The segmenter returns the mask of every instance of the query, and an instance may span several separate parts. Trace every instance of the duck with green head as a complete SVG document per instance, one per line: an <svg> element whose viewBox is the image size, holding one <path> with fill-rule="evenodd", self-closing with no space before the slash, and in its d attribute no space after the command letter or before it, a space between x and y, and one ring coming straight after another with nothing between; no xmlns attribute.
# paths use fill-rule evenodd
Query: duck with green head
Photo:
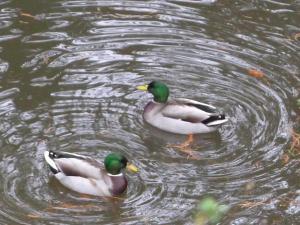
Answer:
<svg viewBox="0 0 300 225"><path fill-rule="evenodd" d="M137 168L132 164L129 164L127 159L123 155L116 153L112 153L107 156L104 161L104 169L102 164L93 158L77 154L64 152L57 153L52 151L45 151L44 154L45 159L51 170L54 174L54 177L64 186L74 191L84 194L99 196L104 196L108 197L120 195L127 189L127 180L122 170L126 168L128 170L132 172L138 172Z"/></svg>
<svg viewBox="0 0 300 225"><path fill-rule="evenodd" d="M182 98L173 99L168 101L169 93L169 88L164 83L157 81L152 81L151 83L137 87L138 90L147 91L153 95L154 99L148 103L144 109L143 116L146 122L159 129L169 132L179 134L185 134L206 133L215 131L218 126L228 121L224 114L219 114L214 106L203 103L193 100Z"/></svg>

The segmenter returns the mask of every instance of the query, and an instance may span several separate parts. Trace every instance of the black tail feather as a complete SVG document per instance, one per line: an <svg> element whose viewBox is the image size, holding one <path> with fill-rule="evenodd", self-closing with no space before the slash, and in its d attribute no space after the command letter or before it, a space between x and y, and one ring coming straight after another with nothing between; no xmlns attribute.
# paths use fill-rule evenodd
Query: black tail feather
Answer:
<svg viewBox="0 0 300 225"><path fill-rule="evenodd" d="M83 156L77 154L64 152L59 152L49 151L49 157L53 159L56 158L56 159L61 158L73 158L84 159L87 157Z"/></svg>
<svg viewBox="0 0 300 225"><path fill-rule="evenodd" d="M45 151L44 154L45 159L47 163L48 164L50 169L52 173L56 174L56 173L60 172L55 164L55 161L54 163L53 158L55 158L55 156L56 156L54 152L50 151Z"/></svg>
<svg viewBox="0 0 300 225"><path fill-rule="evenodd" d="M223 120L225 119L225 115L223 114L219 114L221 115L212 115L208 118L202 121L203 124L208 124L214 121L219 120Z"/></svg>
<svg viewBox="0 0 300 225"><path fill-rule="evenodd" d="M49 157L53 159L54 158L59 158L59 154L55 152L50 150L49 153Z"/></svg>
<svg viewBox="0 0 300 225"><path fill-rule="evenodd" d="M58 171L50 166L49 165L50 171L54 174L56 174L60 171Z"/></svg>

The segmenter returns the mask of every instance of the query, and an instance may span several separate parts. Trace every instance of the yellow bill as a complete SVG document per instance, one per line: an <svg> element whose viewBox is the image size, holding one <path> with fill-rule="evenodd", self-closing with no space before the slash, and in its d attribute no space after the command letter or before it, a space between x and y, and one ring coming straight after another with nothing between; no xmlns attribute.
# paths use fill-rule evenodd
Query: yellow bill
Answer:
<svg viewBox="0 0 300 225"><path fill-rule="evenodd" d="M148 85L140 85L142 86L137 86L137 89L143 91L148 91Z"/></svg>
<svg viewBox="0 0 300 225"><path fill-rule="evenodd" d="M137 173L138 172L138 168L134 165L130 163L127 163L126 169L131 172L133 173Z"/></svg>

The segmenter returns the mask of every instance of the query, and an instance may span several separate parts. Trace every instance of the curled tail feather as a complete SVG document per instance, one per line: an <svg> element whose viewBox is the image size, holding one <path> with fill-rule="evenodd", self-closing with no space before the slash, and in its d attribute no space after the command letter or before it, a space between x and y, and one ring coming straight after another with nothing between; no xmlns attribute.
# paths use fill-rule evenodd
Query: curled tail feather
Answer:
<svg viewBox="0 0 300 225"><path fill-rule="evenodd" d="M44 155L45 160L49 166L51 171L55 174L59 172L60 172L60 171L54 161L53 158L56 158L56 153L51 151L46 151L45 150Z"/></svg>
<svg viewBox="0 0 300 225"><path fill-rule="evenodd" d="M224 114L220 114L218 115L212 115L208 118L202 121L202 123L208 126L214 126L222 124L228 121L228 120Z"/></svg>

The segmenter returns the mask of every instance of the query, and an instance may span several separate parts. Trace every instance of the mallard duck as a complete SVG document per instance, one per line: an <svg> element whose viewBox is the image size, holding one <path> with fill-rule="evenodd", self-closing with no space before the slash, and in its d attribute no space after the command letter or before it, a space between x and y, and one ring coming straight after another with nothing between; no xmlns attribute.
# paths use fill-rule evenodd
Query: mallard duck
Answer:
<svg viewBox="0 0 300 225"><path fill-rule="evenodd" d="M218 126L224 123L228 120L224 114L218 114L215 107L210 105L193 100L183 98L179 98L168 101L169 93L169 88L164 83L157 81L153 81L149 84L136 87L139 90L146 91L152 94L154 98L154 101L150 101L144 108L143 117L145 121L155 127L168 132L180 134L185 134L206 133L210 132L215 131Z"/></svg>
<svg viewBox="0 0 300 225"><path fill-rule="evenodd" d="M127 180L121 169L125 168L132 172L138 172L137 168L133 164L129 164L127 159L123 155L116 153L112 153L106 156L104 162L105 170L101 162L89 157L77 154L64 152L57 153L53 151L45 151L44 154L45 159L51 170L54 173L54 177L64 186L74 191L84 194L109 197L122 194L127 189Z"/></svg>

